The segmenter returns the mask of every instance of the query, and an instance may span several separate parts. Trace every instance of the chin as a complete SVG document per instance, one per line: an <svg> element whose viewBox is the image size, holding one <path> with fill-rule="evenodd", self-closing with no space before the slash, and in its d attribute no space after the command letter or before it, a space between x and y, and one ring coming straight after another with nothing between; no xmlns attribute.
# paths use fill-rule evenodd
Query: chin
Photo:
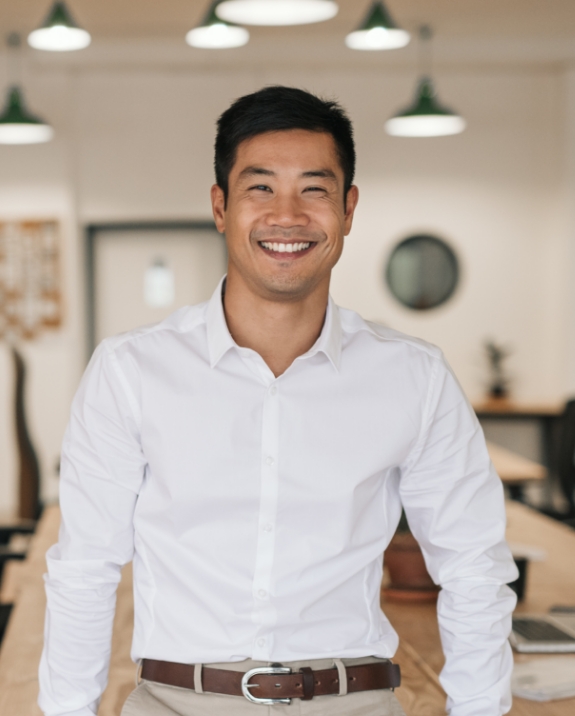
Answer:
<svg viewBox="0 0 575 716"><path fill-rule="evenodd" d="M282 298L286 300L293 300L302 298L311 293L319 282L310 277L294 276L289 276L285 275L281 276L273 275L260 279L260 283L266 292L277 298Z"/></svg>

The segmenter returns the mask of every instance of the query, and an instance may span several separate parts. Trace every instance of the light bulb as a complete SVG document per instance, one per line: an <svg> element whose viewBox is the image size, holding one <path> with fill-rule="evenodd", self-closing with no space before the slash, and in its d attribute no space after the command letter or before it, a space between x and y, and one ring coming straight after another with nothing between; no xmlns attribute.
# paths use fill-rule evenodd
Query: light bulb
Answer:
<svg viewBox="0 0 575 716"><path fill-rule="evenodd" d="M392 136L409 137L432 137L453 135L463 132L466 126L465 120L461 117L457 115L424 115L402 116L390 118L385 124L386 132Z"/></svg>
<svg viewBox="0 0 575 716"><path fill-rule="evenodd" d="M53 138L54 133L52 127L42 124L8 123L0 123L0 144L18 145L25 144L34 144L48 142Z"/></svg>
<svg viewBox="0 0 575 716"><path fill-rule="evenodd" d="M313 23L329 20L335 16L339 9L337 3L332 0L225 0L216 7L216 13L221 19L239 24L270 26L295 25Z"/></svg>
<svg viewBox="0 0 575 716"><path fill-rule="evenodd" d="M86 48L91 43L91 37L88 32L80 28L74 28L61 25L55 25L47 28L40 28L31 32L28 37L28 42L32 48L47 51L72 51Z"/></svg>
<svg viewBox="0 0 575 716"><path fill-rule="evenodd" d="M190 46L207 49L221 49L239 47L245 45L249 40L249 32L244 28L236 26L232 26L222 22L206 26L197 27L189 31L186 35L186 41Z"/></svg>
<svg viewBox="0 0 575 716"><path fill-rule="evenodd" d="M389 29L382 27L374 27L367 30L358 30L350 33L345 37L345 42L348 47L355 50L362 50L371 51L376 50L397 49L406 46L410 40L410 36L408 32L400 29Z"/></svg>

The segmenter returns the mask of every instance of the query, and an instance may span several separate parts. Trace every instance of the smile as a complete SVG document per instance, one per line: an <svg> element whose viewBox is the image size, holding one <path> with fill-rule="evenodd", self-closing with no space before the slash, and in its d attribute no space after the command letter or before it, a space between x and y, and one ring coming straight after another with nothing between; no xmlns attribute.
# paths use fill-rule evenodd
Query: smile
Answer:
<svg viewBox="0 0 575 716"><path fill-rule="evenodd" d="M311 246L312 242L286 243L269 242L263 241L258 243L266 250L281 253L295 253L306 250Z"/></svg>

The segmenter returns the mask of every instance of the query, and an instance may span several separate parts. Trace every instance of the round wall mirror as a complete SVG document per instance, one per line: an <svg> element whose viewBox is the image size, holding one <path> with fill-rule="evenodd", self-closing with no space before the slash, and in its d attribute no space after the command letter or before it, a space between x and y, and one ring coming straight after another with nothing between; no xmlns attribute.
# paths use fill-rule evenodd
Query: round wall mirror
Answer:
<svg viewBox="0 0 575 716"><path fill-rule="evenodd" d="M457 286L459 278L459 265L456 255L447 243L432 235L421 234L411 236L401 241L393 250L388 261L385 274L387 285L396 299L405 306L417 310L425 310L437 307L446 302L453 294Z"/></svg>

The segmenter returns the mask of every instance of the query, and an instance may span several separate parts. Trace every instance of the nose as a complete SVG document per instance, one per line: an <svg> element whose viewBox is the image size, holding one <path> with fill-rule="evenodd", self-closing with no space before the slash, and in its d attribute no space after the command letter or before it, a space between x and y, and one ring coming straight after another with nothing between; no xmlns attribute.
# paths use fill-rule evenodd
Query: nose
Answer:
<svg viewBox="0 0 575 716"><path fill-rule="evenodd" d="M309 222L309 218L305 212L301 200L296 196L289 194L282 195L278 194L270 204L268 213L266 217L266 222L268 226L276 226L285 228L306 226Z"/></svg>

